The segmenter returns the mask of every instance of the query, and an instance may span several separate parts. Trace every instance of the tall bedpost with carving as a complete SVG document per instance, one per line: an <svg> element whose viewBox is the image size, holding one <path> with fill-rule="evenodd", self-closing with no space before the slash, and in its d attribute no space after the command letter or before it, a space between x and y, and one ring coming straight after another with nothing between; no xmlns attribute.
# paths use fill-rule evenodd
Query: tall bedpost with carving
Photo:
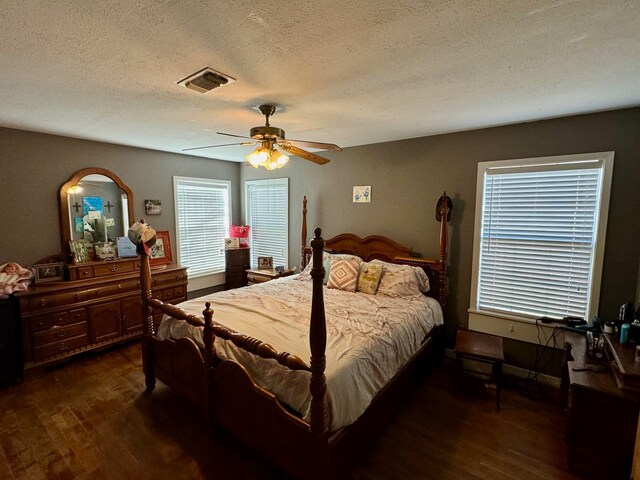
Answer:
<svg viewBox="0 0 640 480"><path fill-rule="evenodd" d="M447 288L447 276L446 276L448 256L447 247L448 240L447 235L447 223L450 219L451 211L451 199L446 195L446 191L444 191L438 202L437 216L440 222L440 244L439 261L440 265L439 284L439 302L442 306L444 308L446 300Z"/></svg>
<svg viewBox="0 0 640 480"><path fill-rule="evenodd" d="M326 380L325 373L326 359L325 355L326 345L326 332L325 313L323 297L323 282L325 271L323 264L323 256L324 240L321 236L321 229L317 227L314 231L315 236L311 243L313 249L311 274L313 285L313 291L311 313L310 338L311 360L310 370L311 368L310 392L312 397L310 411L310 422L311 432L320 435L324 434L327 430L327 419L325 395L326 391Z"/></svg>
<svg viewBox="0 0 640 480"><path fill-rule="evenodd" d="M210 302L205 302L205 309L203 313L205 323L203 331L204 353L204 360L206 368L211 368L213 364L216 355L214 343L213 322L212 318L214 313Z"/></svg>
<svg viewBox="0 0 640 480"><path fill-rule="evenodd" d="M143 326L142 355L143 353L143 369L145 376L145 382L147 391L153 391L156 381L153 369L152 350L150 346L151 338L154 334L153 315L152 307L148 304L152 297L151 284L151 275L149 258L141 243L138 243L138 252L141 258L140 279L140 283L142 302Z"/></svg>
<svg viewBox="0 0 640 480"><path fill-rule="evenodd" d="M306 256L305 254L307 242L307 221L306 217L307 213L307 197L304 195L302 205L302 216L301 239L301 271L306 265Z"/></svg>

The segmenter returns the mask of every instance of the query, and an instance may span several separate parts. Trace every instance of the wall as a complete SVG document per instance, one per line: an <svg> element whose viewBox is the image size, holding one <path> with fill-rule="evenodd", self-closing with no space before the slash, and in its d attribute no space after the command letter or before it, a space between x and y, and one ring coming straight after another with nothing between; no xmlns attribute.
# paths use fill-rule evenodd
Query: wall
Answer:
<svg viewBox="0 0 640 480"><path fill-rule="evenodd" d="M241 169L242 180L286 176L290 178L290 264L299 264L300 214L302 196L308 196L309 236L314 226L322 226L325 239L342 232L351 232L364 236L375 233L389 236L429 258L438 254L438 225L434 219L435 204L444 189L451 196L454 206L452 220L449 227L450 239L449 297L446 318L448 342L451 346L457 324L466 325L469 304L477 169L478 162L486 161L606 151L615 150L615 160L599 315L614 319L621 303L635 297L640 256L640 185L636 179L640 174L640 108L628 109L493 128L350 148L340 152L324 152L332 162L322 167L295 157L281 171L269 172L248 167ZM533 364L537 352L530 345L509 341L506 346L508 360L526 367ZM351 198L353 185L372 185L372 204L353 204Z"/></svg>
<svg viewBox="0 0 640 480"><path fill-rule="evenodd" d="M133 191L136 218L144 215L144 199L162 199L163 215L151 217L154 228L170 231L175 240L172 176L179 175L231 180L233 187L233 222L241 222L241 179L290 177L290 265L299 264L300 207L303 194L309 198L309 235L314 225L322 226L325 238L347 230L363 236L374 233L389 236L427 257L434 257L438 251L437 223L434 218L435 202L444 189L453 198L454 210L450 228L450 289L446 319L448 341L451 346L456 324L466 324L469 302L477 162L483 161L615 150L615 161L602 287L600 316L614 318L620 304L636 297L640 259L640 187L636 179L640 173L640 108L629 109L351 148L326 154L333 162L320 166L294 157L282 171L268 172L231 163L8 129L0 129L0 170L3 182L0 213L0 263L11 259L27 265L60 250L57 201L59 187L78 169L93 166L107 168L117 174ZM533 365L536 350L525 343L506 342L508 361L525 366ZM372 185L372 204L352 204L351 199L352 185Z"/></svg>
<svg viewBox="0 0 640 480"><path fill-rule="evenodd" d="M233 219L239 221L240 192L235 186L239 184L239 164L116 145L10 129L0 128L0 172L3 187L0 191L0 264L12 260L24 265L30 265L44 257L59 253L61 249L58 204L59 187L75 172L86 167L100 167L112 171L132 190L134 197L133 203L136 220L145 216L144 199L161 199L162 214L146 217L156 230L170 230L175 260L175 215L173 193L173 176L188 176L229 180L233 184L232 213Z"/></svg>

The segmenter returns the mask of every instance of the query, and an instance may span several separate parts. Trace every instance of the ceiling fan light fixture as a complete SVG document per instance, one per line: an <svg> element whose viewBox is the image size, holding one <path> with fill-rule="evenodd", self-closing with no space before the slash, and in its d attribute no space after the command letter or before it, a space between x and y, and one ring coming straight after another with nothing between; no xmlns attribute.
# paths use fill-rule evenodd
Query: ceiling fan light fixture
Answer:
<svg viewBox="0 0 640 480"><path fill-rule="evenodd" d="M271 160L276 162L277 166L277 168L281 168L287 164L289 160L288 156L279 151L274 149L274 150L271 156Z"/></svg>
<svg viewBox="0 0 640 480"><path fill-rule="evenodd" d="M257 168L264 165L269 161L270 157L270 151L268 148L261 146L245 157L253 167Z"/></svg>

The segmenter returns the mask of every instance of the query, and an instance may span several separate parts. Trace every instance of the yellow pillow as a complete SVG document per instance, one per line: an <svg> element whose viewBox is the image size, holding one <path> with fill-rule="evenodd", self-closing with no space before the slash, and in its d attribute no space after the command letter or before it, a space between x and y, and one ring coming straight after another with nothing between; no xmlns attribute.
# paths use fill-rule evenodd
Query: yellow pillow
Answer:
<svg viewBox="0 0 640 480"><path fill-rule="evenodd" d="M369 263L362 263L360 267L360 271L358 276L357 291L368 294L375 295L383 272L383 266L379 264Z"/></svg>

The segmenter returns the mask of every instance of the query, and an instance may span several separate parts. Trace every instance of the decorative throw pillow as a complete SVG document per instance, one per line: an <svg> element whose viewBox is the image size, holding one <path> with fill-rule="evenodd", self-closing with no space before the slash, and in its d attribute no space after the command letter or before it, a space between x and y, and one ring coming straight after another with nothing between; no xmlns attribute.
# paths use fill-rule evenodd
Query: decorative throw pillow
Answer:
<svg viewBox="0 0 640 480"><path fill-rule="evenodd" d="M344 260L336 258L331 259L330 273L329 278L327 283L327 287L348 291L355 292L357 284L359 266L359 262L355 260Z"/></svg>
<svg viewBox="0 0 640 480"><path fill-rule="evenodd" d="M383 266L375 263L362 263L360 266L357 285L357 291L372 295L375 295L383 272Z"/></svg>
<svg viewBox="0 0 640 480"><path fill-rule="evenodd" d="M379 284L377 293L384 295L395 297L404 297L420 295L429 290L429 281L425 272L420 268L407 265L402 265L392 264L378 260L373 260L372 263L382 264L384 268L382 277Z"/></svg>

